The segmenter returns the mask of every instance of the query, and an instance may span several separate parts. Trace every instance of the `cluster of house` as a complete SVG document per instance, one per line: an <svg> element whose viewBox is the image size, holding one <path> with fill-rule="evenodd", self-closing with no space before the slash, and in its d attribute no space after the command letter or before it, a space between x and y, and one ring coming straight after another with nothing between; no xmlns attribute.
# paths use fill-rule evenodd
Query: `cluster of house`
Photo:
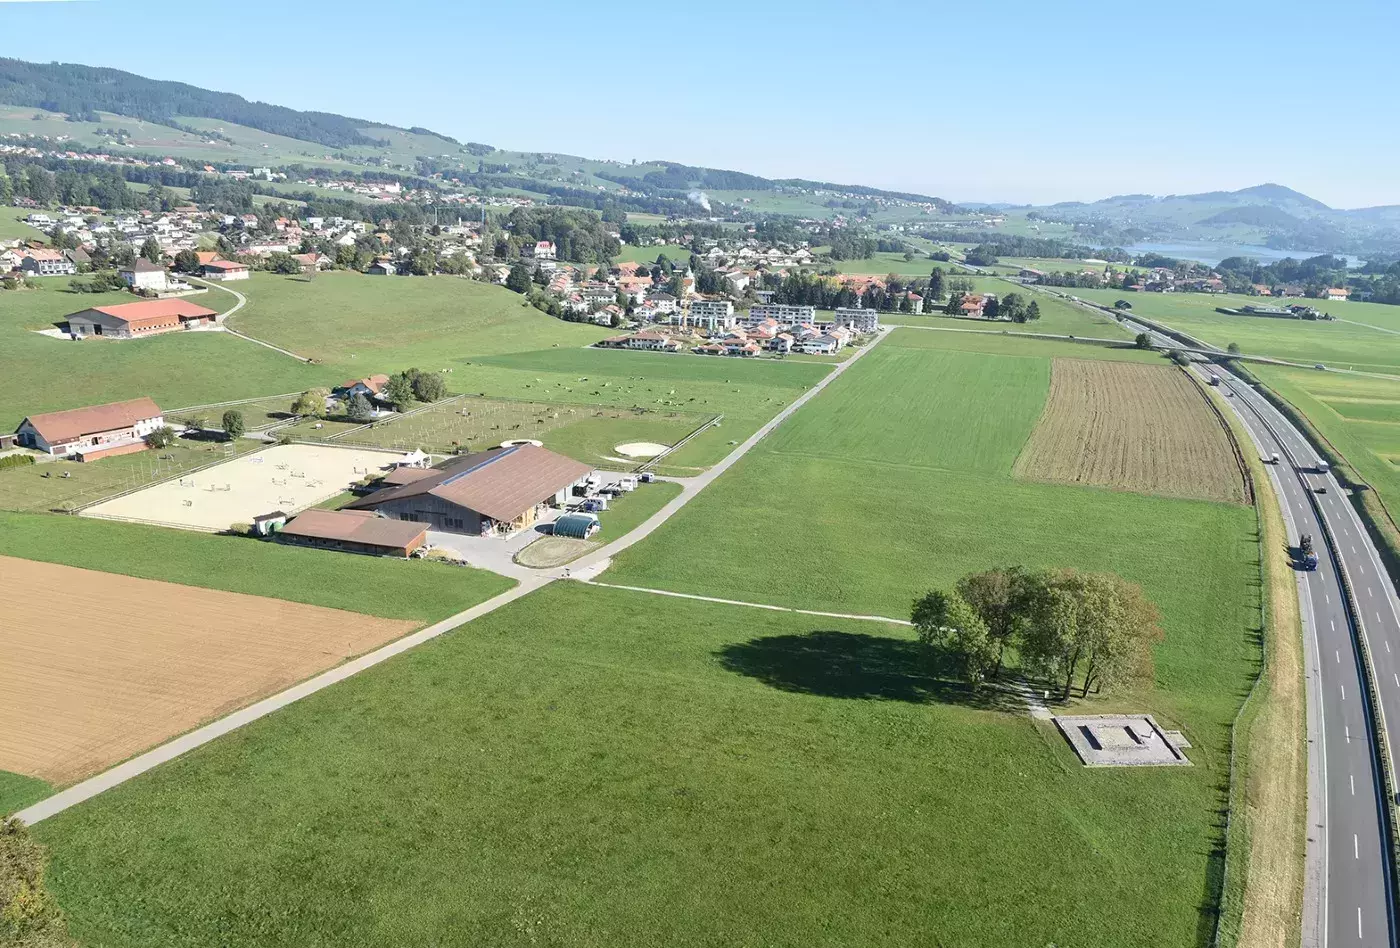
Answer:
<svg viewBox="0 0 1400 948"><path fill-rule="evenodd" d="M775 353L834 354L849 344L855 336L880 331L879 311L861 308L839 308L828 314L820 314L813 306L780 304L755 304L745 313L736 313L730 301L696 299L677 311L669 329L654 328L608 338L598 343L598 347L673 352L688 350L698 354L752 357L764 352Z"/></svg>

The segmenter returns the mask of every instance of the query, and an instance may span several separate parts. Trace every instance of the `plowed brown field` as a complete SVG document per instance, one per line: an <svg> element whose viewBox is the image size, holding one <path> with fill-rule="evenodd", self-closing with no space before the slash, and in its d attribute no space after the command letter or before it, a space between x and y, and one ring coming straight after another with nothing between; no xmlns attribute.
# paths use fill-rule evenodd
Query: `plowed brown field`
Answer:
<svg viewBox="0 0 1400 948"><path fill-rule="evenodd" d="M1103 361L1055 359L1050 390L1043 414L1015 463L1015 475L1026 479L1120 488L1146 493L1241 503L1248 503L1244 479L1230 439L1204 395L1180 370L1171 367Z"/></svg>
<svg viewBox="0 0 1400 948"><path fill-rule="evenodd" d="M40 777L59 786L76 780L410 631L415 622L371 617L344 611L0 556L0 586L7 598L0 620L0 769Z"/></svg>

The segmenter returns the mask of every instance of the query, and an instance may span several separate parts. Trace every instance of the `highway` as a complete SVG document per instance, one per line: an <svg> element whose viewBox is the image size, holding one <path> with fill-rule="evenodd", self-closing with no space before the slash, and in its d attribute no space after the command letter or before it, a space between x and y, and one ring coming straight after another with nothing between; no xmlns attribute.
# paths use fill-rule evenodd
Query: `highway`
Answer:
<svg viewBox="0 0 1400 948"><path fill-rule="evenodd" d="M1375 718L1400 720L1400 602L1363 525L1333 474L1316 473L1321 460L1306 439L1266 398L1225 367L1195 362L1192 367L1205 379L1217 374L1221 391L1249 431L1262 458L1280 457L1268 470L1287 523L1290 544L1296 549L1301 533L1311 534L1321 562L1315 571L1298 570L1297 577L1305 641L1308 706L1309 760L1308 829L1302 939L1303 946L1396 945L1391 856ZM1363 644L1370 650L1381 704L1373 716L1364 686ZM1179 343L1127 318L1123 323L1136 332L1148 332L1157 346L1179 348ZM1355 613L1347 605L1342 576L1350 580L1356 606ZM1336 542L1330 550L1324 538L1323 519Z"/></svg>

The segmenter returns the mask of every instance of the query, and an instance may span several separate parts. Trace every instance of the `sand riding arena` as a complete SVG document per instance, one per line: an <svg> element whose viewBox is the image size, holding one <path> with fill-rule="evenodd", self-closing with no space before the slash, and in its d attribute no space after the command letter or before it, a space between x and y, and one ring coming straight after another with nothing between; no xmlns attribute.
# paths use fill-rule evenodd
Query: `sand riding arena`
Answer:
<svg viewBox="0 0 1400 948"><path fill-rule="evenodd" d="M302 444L291 444L271 447L85 508L81 515L219 532L235 524L248 524L254 517L276 511L293 513L340 494L368 474L383 472L401 455L372 449Z"/></svg>

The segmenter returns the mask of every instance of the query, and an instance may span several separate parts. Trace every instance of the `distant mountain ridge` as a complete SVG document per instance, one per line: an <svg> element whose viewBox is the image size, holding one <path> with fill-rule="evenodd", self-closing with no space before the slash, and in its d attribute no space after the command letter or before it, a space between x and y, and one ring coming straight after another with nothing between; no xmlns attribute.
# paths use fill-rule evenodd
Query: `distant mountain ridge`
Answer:
<svg viewBox="0 0 1400 948"><path fill-rule="evenodd" d="M1091 203L1067 202L1027 209L1031 217L1073 224L1081 233L1109 243L1130 243L1177 240L1258 243L1277 248L1360 254L1400 254L1400 206L1342 210L1280 184L1267 183L1237 190L1158 196L1144 194L1118 195Z"/></svg>
<svg viewBox="0 0 1400 948"><path fill-rule="evenodd" d="M401 130L395 126L323 112L303 111L249 100L232 93L214 92L180 82L153 80L117 69L58 63L39 64L0 57L0 102L78 116L92 116L100 110L180 128L175 116L203 117L240 124L273 134L334 147L373 146L382 143L361 131L369 126ZM457 144L454 139L423 129L413 130Z"/></svg>

